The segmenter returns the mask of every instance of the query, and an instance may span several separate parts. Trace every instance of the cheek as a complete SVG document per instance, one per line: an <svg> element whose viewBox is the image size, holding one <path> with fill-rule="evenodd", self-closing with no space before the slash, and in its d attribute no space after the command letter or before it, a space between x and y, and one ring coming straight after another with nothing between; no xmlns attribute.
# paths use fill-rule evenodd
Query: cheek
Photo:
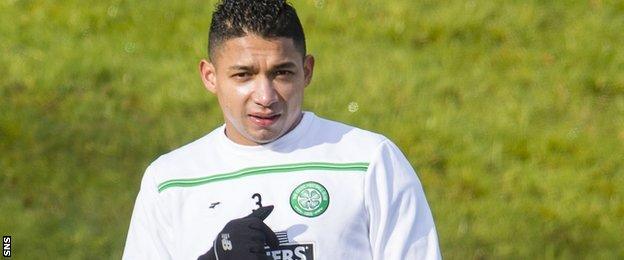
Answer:
<svg viewBox="0 0 624 260"><path fill-rule="evenodd" d="M278 95L287 101L297 98L297 96L301 96L302 94L300 93L303 89L298 82L294 81L296 82L278 82L274 84L275 88L278 93Z"/></svg>
<svg viewBox="0 0 624 260"><path fill-rule="evenodd" d="M249 96L251 92L253 87L251 83L247 83L245 84L240 85L233 87L235 88L235 92L237 96L243 98Z"/></svg>
<svg viewBox="0 0 624 260"><path fill-rule="evenodd" d="M221 85L218 96L221 107L230 110L234 110L241 109L244 105L250 94L252 89L252 84L244 84L242 85Z"/></svg>
<svg viewBox="0 0 624 260"><path fill-rule="evenodd" d="M284 99L288 102L291 107L298 105L302 101L303 95L303 89L302 87L290 86L287 90L282 93L284 93L283 95Z"/></svg>

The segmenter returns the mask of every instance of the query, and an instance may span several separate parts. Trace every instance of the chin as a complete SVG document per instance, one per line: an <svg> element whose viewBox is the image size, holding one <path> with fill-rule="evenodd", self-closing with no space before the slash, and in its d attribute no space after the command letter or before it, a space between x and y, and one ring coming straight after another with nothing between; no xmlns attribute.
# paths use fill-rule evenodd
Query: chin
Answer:
<svg viewBox="0 0 624 260"><path fill-rule="evenodd" d="M252 141L259 144L266 144L274 141L279 138L279 135L276 134L272 132L270 133L262 133L250 134L251 138Z"/></svg>
<svg viewBox="0 0 624 260"><path fill-rule="evenodd" d="M277 139L256 139L252 141L258 145L265 145L270 143L276 140Z"/></svg>

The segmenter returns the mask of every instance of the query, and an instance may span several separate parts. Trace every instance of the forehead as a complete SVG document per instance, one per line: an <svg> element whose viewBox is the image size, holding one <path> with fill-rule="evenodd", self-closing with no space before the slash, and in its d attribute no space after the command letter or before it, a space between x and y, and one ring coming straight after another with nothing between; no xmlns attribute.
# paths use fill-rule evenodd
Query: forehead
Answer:
<svg viewBox="0 0 624 260"><path fill-rule="evenodd" d="M273 38L265 38L254 35L248 35L241 37L233 38L225 41L217 48L217 52L215 56L215 62L217 66L228 66L233 64L246 65L254 65L257 63L264 63L264 65L268 65L290 61L297 64L297 60L302 61L302 56L297 50L292 39L283 37Z"/></svg>

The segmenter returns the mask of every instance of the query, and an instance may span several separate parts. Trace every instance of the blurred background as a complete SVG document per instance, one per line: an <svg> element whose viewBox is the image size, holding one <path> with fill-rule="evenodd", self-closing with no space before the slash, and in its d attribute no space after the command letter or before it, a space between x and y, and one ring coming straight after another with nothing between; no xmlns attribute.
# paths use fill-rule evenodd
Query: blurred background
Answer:
<svg viewBox="0 0 624 260"><path fill-rule="evenodd" d="M293 0L305 28L309 52L317 57L313 84L307 88L304 108L321 116L385 134L396 142L419 173L437 224L443 256L448 259L495 259L624 258L624 2L604 0L576 1L474 1ZM0 234L13 236L12 252L15 259L120 259L135 198L144 169L155 157L198 138L223 123L216 99L204 89L197 72L198 61L206 55L207 33L215 1L103 1L1 0L0 9Z"/></svg>

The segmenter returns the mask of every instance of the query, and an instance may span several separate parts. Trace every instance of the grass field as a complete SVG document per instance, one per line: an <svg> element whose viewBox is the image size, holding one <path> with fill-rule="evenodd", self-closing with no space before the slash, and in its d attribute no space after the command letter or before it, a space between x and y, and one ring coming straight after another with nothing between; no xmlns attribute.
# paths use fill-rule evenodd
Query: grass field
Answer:
<svg viewBox="0 0 624 260"><path fill-rule="evenodd" d="M313 84L306 90L305 109L329 118L386 134L396 142L419 172L438 228L442 252L446 259L620 259L624 258L624 26L624 2L603 0L577 1L381 1L293 0L306 30L309 50L317 60ZM206 55L207 30L214 1L84 1L4 0L0 4L0 234L13 236L14 259L53 259L120 258L139 181L146 166L159 155L198 138L223 122L215 98L204 90L197 73L197 62Z"/></svg>

